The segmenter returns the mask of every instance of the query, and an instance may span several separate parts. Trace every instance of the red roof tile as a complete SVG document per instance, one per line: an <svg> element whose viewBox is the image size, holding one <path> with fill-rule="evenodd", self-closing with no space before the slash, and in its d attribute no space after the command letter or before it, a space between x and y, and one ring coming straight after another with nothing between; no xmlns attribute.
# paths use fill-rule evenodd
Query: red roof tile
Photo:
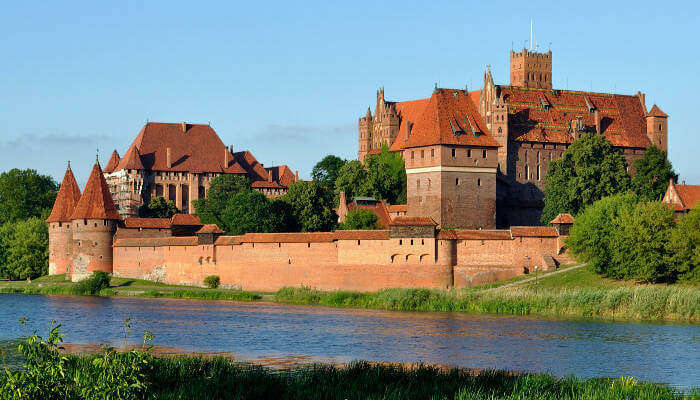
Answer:
<svg viewBox="0 0 700 400"><path fill-rule="evenodd" d="M683 204L685 210L689 210L694 208L700 201L700 185L680 185L676 184L675 188Z"/></svg>
<svg viewBox="0 0 700 400"><path fill-rule="evenodd" d="M405 204L402 204L398 205L389 205L389 207L388 208L390 213L407 212L407 205Z"/></svg>
<svg viewBox="0 0 700 400"><path fill-rule="evenodd" d="M171 218L141 218L129 217L124 220L124 226L127 228L135 228L158 229L166 229L171 228Z"/></svg>
<svg viewBox="0 0 700 400"><path fill-rule="evenodd" d="M473 91L469 92L469 96L472 101L475 105L479 104L480 100L481 89L476 91Z"/></svg>
<svg viewBox="0 0 700 400"><path fill-rule="evenodd" d="M337 240L389 240L389 230L338 230L334 232L334 239Z"/></svg>
<svg viewBox="0 0 700 400"><path fill-rule="evenodd" d="M246 176L252 183L256 183L256 181L268 181L268 175L267 171L248 150L244 151L233 153L233 159L235 163L242 167L246 174Z"/></svg>
<svg viewBox="0 0 700 400"><path fill-rule="evenodd" d="M71 215L81 196L80 190L78 186L69 164L67 168L59 190L52 210L46 222L67 222L71 221Z"/></svg>
<svg viewBox="0 0 700 400"><path fill-rule="evenodd" d="M661 117L666 118L669 116L661 110L656 104L654 104L649 112L648 112L647 116Z"/></svg>
<svg viewBox="0 0 700 400"><path fill-rule="evenodd" d="M432 218L428 217L395 217L389 225L392 226L437 226L437 224Z"/></svg>
<svg viewBox="0 0 700 400"><path fill-rule="evenodd" d="M120 161L120 157L116 149L115 149L112 154L108 162L103 170L104 173L111 173L115 171Z"/></svg>
<svg viewBox="0 0 700 400"><path fill-rule="evenodd" d="M222 234L225 232L219 228L216 224L206 224L195 233L197 234Z"/></svg>
<svg viewBox="0 0 700 400"><path fill-rule="evenodd" d="M113 171L118 171L126 169L132 169L141 170L145 169L141 159L140 153L137 147L133 146L128 149L126 153L122 159L120 159L119 164L115 167Z"/></svg>
<svg viewBox="0 0 700 400"><path fill-rule="evenodd" d="M358 205L354 200L348 204L348 212L357 209L364 209L372 211L377 217L379 222L383 228L387 228L391 222L391 218L387 207L385 201L378 201L373 205Z"/></svg>
<svg viewBox="0 0 700 400"><path fill-rule="evenodd" d="M80 219L98 219L119 220L121 219L117 211L102 171L98 162L96 162L93 168L81 197L74 209L71 216L71 220Z"/></svg>
<svg viewBox="0 0 700 400"><path fill-rule="evenodd" d="M199 218L195 215L190 214L176 213L171 219L171 225L190 226L201 226L203 225Z"/></svg>
<svg viewBox="0 0 700 400"><path fill-rule="evenodd" d="M455 230L456 238L466 240L508 240L512 239L511 232L508 230Z"/></svg>
<svg viewBox="0 0 700 400"><path fill-rule="evenodd" d="M439 144L496 147L500 146L491 136L475 105L469 97L463 90L449 89L437 89L428 101L420 117L414 120L403 119L398 135L391 147L390 151L399 151L406 148ZM408 127L411 123L410 135Z"/></svg>
<svg viewBox="0 0 700 400"><path fill-rule="evenodd" d="M530 226L514 226L510 228L513 237L554 237L558 236L556 230L552 227Z"/></svg>
<svg viewBox="0 0 700 400"><path fill-rule="evenodd" d="M568 213L559 213L556 218L549 223L553 224L557 223L564 224L572 224L574 223L574 219L572 215Z"/></svg>

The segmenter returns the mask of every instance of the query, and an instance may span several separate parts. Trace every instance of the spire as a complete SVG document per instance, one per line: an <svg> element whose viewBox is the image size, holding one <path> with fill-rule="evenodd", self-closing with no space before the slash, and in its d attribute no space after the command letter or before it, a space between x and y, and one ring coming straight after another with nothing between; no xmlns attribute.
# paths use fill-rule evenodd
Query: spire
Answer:
<svg viewBox="0 0 700 400"><path fill-rule="evenodd" d="M111 173L114 172L120 161L121 160L119 154L115 148L108 162L103 170L103 172L107 173Z"/></svg>
<svg viewBox="0 0 700 400"><path fill-rule="evenodd" d="M69 160L64 177L59 190L51 213L46 222L69 222L71 219L71 215L75 206L78 202L81 196L80 190L71 169Z"/></svg>
<svg viewBox="0 0 700 400"><path fill-rule="evenodd" d="M666 118L669 116L661 110L656 104L654 104L647 115L647 116L658 117Z"/></svg>
<svg viewBox="0 0 700 400"><path fill-rule="evenodd" d="M96 162L89 177L83 193L73 211L69 219L100 219L117 220L121 219L117 211L102 171L98 162Z"/></svg>

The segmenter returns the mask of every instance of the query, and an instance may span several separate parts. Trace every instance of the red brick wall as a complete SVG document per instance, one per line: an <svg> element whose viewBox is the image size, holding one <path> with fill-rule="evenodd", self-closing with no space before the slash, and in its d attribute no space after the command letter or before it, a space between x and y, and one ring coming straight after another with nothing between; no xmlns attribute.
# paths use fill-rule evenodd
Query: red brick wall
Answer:
<svg viewBox="0 0 700 400"><path fill-rule="evenodd" d="M65 274L72 258L73 238L70 222L53 222L49 224L49 275Z"/></svg>
<svg viewBox="0 0 700 400"><path fill-rule="evenodd" d="M112 243L116 228L116 221L95 220L89 219L87 220L75 220L71 222L72 236L73 241L72 252L73 257L71 263L67 276L73 281L81 280L88 277L95 271L103 271L109 273L113 273L113 254Z"/></svg>

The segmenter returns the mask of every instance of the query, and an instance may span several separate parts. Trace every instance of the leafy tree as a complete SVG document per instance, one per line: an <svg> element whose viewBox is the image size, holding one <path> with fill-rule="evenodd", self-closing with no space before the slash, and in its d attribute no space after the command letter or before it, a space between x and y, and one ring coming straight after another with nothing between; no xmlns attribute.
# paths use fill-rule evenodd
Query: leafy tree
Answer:
<svg viewBox="0 0 700 400"><path fill-rule="evenodd" d="M296 216L294 214L294 210L291 204L280 198L271 199L271 212L277 217L277 223L276 232L298 232L300 229Z"/></svg>
<svg viewBox="0 0 700 400"><path fill-rule="evenodd" d="M623 157L604 136L597 134L586 134L577 140L564 152L563 156L551 163L547 171L544 200L544 207L541 219L544 224L555 218L557 214L566 212L576 215L586 206L606 196L624 192L631 187L630 178L626 171L626 164Z"/></svg>
<svg viewBox="0 0 700 400"><path fill-rule="evenodd" d="M667 248L669 258L667 263L673 266L675 275L678 279L691 281L700 282L700 205L696 205L687 215L681 217L677 224L671 231L670 237Z"/></svg>
<svg viewBox="0 0 700 400"><path fill-rule="evenodd" d="M251 190L250 181L244 177L232 175L219 175L210 181L210 186L205 199L196 199L193 203L196 213L202 222L216 224L220 227L225 230L225 224L222 218L222 214L227 207L229 200L237 194Z"/></svg>
<svg viewBox="0 0 700 400"><path fill-rule="evenodd" d="M383 144L379 154L366 156L365 162L368 173L369 186L371 187L371 193L375 198L387 201L392 204L402 204L406 203L406 174L404 161L400 153L396 152L389 152L387 144Z"/></svg>
<svg viewBox="0 0 700 400"><path fill-rule="evenodd" d="M378 218L376 214L370 210L366 209L356 209L347 213L345 221L339 227L339 229L348 230L372 230L381 228L381 226L378 222Z"/></svg>
<svg viewBox="0 0 700 400"><path fill-rule="evenodd" d="M649 201L661 200L666 190L669 180L676 181L678 176L674 171L665 151L663 151L653 145L647 149L642 157L634 161L633 165L636 173L632 180L632 185L635 191L640 197Z"/></svg>
<svg viewBox="0 0 700 400"><path fill-rule="evenodd" d="M281 197L285 202L289 203L294 214L299 228L302 232L325 231L330 231L334 229L338 218L334 208L333 194L329 189L314 181L310 182L297 181L292 183L287 193Z"/></svg>
<svg viewBox="0 0 700 400"><path fill-rule="evenodd" d="M158 196L151 199L148 204L145 204L140 207L138 211L139 217L146 218L170 218L177 213L179 213L179 211L173 202L168 200L161 196Z"/></svg>
<svg viewBox="0 0 700 400"><path fill-rule="evenodd" d="M23 170L13 169L0 175L0 224L36 217L48 216L57 195L58 185L52 178L46 175L38 174L36 170L30 169Z"/></svg>
<svg viewBox="0 0 700 400"><path fill-rule="evenodd" d="M277 232L279 225L277 217L273 212L272 203L263 193L252 190L247 190L237 194L230 198L225 207L219 216L221 223L220 227L229 234L238 235L250 232Z"/></svg>
<svg viewBox="0 0 700 400"><path fill-rule="evenodd" d="M356 160L351 160L344 164L340 169L335 184L335 199L334 204L338 205L338 200L340 192L345 192L348 199L351 199L356 196L367 196L371 195L372 191L368 176L368 171L362 163Z"/></svg>
<svg viewBox="0 0 700 400"><path fill-rule="evenodd" d="M622 209L617 219L611 236L610 245L611 254L610 267L607 272L610 276L620 279L634 279L644 282L652 282L671 281L674 275L673 268L667 264L668 257L667 248L674 221L673 211L661 202L648 202L638 204L630 209Z"/></svg>
<svg viewBox="0 0 700 400"><path fill-rule="evenodd" d="M8 222L0 226L0 277L13 280L39 277L48 273L48 227L42 218L33 217L28 219L14 222Z"/></svg>
<svg viewBox="0 0 700 400"><path fill-rule="evenodd" d="M600 274L607 274L612 254L610 247L611 236L614 229L616 220L622 211L633 208L638 202L637 196L631 193L624 193L603 198L586 207L576 218L566 243L568 247L580 262L587 262L594 271Z"/></svg>
<svg viewBox="0 0 700 400"><path fill-rule="evenodd" d="M311 175L313 180L318 182L328 188L334 188L334 186L340 170L347 161L334 155L327 155L313 167Z"/></svg>

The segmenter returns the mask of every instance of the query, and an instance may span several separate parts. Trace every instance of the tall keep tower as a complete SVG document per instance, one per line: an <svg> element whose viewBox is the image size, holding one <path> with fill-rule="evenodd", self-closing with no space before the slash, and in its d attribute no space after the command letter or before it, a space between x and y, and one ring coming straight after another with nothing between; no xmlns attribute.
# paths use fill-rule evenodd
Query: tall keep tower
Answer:
<svg viewBox="0 0 700 400"><path fill-rule="evenodd" d="M67 272L68 267L72 260L73 237L71 227L71 215L81 196L80 190L70 167L69 163L59 190L57 197L50 215L46 221L48 225L49 235L49 275L63 274Z"/></svg>
<svg viewBox="0 0 700 400"><path fill-rule="evenodd" d="M113 268L113 259L112 246L113 238L118 223L121 219L116 209L101 168L98 161L96 161L82 195L71 216L73 233L72 262L67 274L73 282L87 278L95 271L103 271L111 274Z"/></svg>
<svg viewBox="0 0 700 400"><path fill-rule="evenodd" d="M511 51L510 56L510 85L520 87L537 88L552 89L552 52L542 53L538 53L524 49L518 53Z"/></svg>

